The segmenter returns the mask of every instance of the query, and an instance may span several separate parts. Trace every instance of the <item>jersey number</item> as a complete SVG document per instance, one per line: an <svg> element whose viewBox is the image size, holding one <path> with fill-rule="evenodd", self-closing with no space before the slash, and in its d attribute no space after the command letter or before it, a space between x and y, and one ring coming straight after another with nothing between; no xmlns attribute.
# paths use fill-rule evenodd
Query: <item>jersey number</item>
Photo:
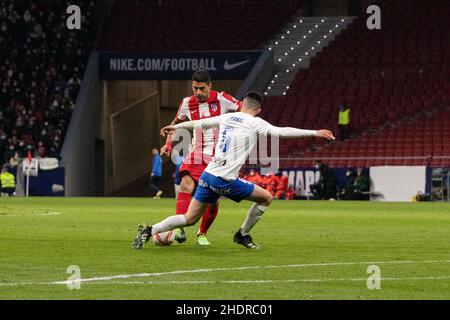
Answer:
<svg viewBox="0 0 450 320"><path fill-rule="evenodd" d="M230 127L225 127L225 128L222 134L219 146L220 150L224 153L229 149L231 138L232 137L228 136L229 131L233 129Z"/></svg>

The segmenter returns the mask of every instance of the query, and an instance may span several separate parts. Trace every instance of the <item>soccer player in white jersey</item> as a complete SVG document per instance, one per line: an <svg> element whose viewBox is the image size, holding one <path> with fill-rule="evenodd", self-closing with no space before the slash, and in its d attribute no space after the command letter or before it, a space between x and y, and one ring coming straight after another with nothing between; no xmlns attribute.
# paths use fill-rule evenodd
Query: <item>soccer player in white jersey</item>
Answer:
<svg viewBox="0 0 450 320"><path fill-rule="evenodd" d="M225 92L219 92L212 89L211 77L207 71L200 70L195 72L192 77L192 84L193 96L185 97L181 102L178 111L171 125L174 125L187 120L198 120L217 116L223 114L240 110L241 102L237 100ZM211 128L206 130L198 129L194 130L191 148L179 170L180 180L180 189L176 203L176 214L184 215L187 211L192 197L198 184L199 179L201 175L213 156L216 139L218 133L217 129ZM197 243L200 245L210 245L206 235L217 215L219 208L218 203L209 205L202 218L197 235ZM167 138L166 143L161 149L161 154L169 155L172 148L170 133ZM183 228L174 230L176 235L176 239L179 243L186 241L186 235Z"/></svg>
<svg viewBox="0 0 450 320"><path fill-rule="evenodd" d="M269 135L284 138L294 138L316 136L331 140L335 139L331 131L327 130L306 130L288 127L277 127L256 116L261 112L263 97L258 93L249 91L244 98L241 112L226 114L206 119L191 121L165 127L161 131L162 136L177 129L212 128L219 127L219 141L216 147L213 159L208 165L200 177L198 187L186 214L170 216L161 222L145 228L140 235L140 241L148 241L154 234L176 228L193 225L200 219L208 205L216 203L221 195L237 202L245 199L255 202L249 210L246 218L240 229L234 234L234 242L241 244L250 249L257 248L250 235L250 231L262 216L272 202L273 197L268 191L247 181L238 178L239 171L256 144L258 135Z"/></svg>

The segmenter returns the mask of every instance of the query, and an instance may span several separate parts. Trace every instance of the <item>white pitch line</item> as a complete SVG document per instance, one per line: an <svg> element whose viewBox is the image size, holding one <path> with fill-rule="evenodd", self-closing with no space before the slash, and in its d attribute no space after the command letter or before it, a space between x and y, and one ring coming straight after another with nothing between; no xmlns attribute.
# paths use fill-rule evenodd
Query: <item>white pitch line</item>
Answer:
<svg viewBox="0 0 450 320"><path fill-rule="evenodd" d="M408 260L404 261L396 261L374 262L341 262L321 263L299 264L281 265L259 266L234 267L226 268L200 269L182 270L178 270L166 272L122 275L99 277L80 279L80 282L105 281L117 279L125 279L139 277L153 277L169 275L174 275L192 273L203 273L221 271L232 271L243 270L262 269L285 268L319 267L324 266L335 266L377 264L407 264L430 263L450 263L450 260L441 260L419 261ZM58 281L54 284L66 284L69 282L67 281Z"/></svg>
<svg viewBox="0 0 450 320"><path fill-rule="evenodd" d="M279 283L311 282L346 282L344 281L352 282L367 281L367 278L328 278L324 279L316 278L310 279L291 279L269 280L232 280L224 281L220 280L214 281L128 281L90 282L91 284L98 285L171 285L169 284L179 285L188 284L186 285L205 284L256 284ZM380 280L385 281L409 281L432 280L450 280L450 275L445 276L438 276L416 277L381 277ZM66 284L61 282L43 282L39 283L12 283L0 284L0 286L36 285L51 285ZM74 280L72 281L67 281L67 283L74 284L81 282Z"/></svg>
<svg viewBox="0 0 450 320"><path fill-rule="evenodd" d="M326 282L349 281L356 282L363 281L367 281L367 278L332 278L320 279L291 279L269 280L230 280L224 281L220 280L216 281L133 281L119 282L121 281L103 282L96 283L94 284L107 285L111 284L115 285L128 284L126 285L143 284L153 285L160 284L205 284L254 284L277 283L309 282ZM450 279L450 274L445 276L441 276L415 277L401 277L397 278L393 277L381 277L380 280L385 281L395 281L418 280L445 280Z"/></svg>
<svg viewBox="0 0 450 320"><path fill-rule="evenodd" d="M41 213L35 214L33 215L40 216L47 216L60 215L63 213L59 212L49 212L47 213Z"/></svg>
<svg viewBox="0 0 450 320"><path fill-rule="evenodd" d="M59 212L48 212L46 213L40 213L22 214L0 214L0 217L25 217L42 216L49 216L60 215L63 213Z"/></svg>
<svg viewBox="0 0 450 320"><path fill-rule="evenodd" d="M321 267L324 266L338 266L384 264L417 264L450 263L450 260L432 260L424 261L404 260L406 261L362 262L339 262L321 263L299 264L282 265L256 266L222 268L178 270L166 272L133 274L87 278L86 278L75 281L78 283L99 282L120 279L139 278L146 277L156 277L160 276L184 274L195 273L204 273L220 271L230 271L243 270L262 269L285 268ZM0 286L34 285L62 285L73 284L75 280L66 280L64 281L43 282L39 283L34 282L12 283L0 283Z"/></svg>

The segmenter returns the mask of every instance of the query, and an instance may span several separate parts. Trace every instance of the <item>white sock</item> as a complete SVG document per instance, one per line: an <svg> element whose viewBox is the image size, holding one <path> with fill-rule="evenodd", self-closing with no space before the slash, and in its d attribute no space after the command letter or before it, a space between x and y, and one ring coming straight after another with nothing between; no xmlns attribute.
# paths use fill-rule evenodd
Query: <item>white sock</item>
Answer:
<svg viewBox="0 0 450 320"><path fill-rule="evenodd" d="M185 216L180 214L181 215L175 215L171 216L156 224L152 226L152 235L153 235L157 233L175 229L176 228L183 227L187 225Z"/></svg>
<svg viewBox="0 0 450 320"><path fill-rule="evenodd" d="M241 233L243 236L248 235L253 227L260 219L268 207L263 205L259 205L255 202L249 210L246 218L244 222L241 227Z"/></svg>

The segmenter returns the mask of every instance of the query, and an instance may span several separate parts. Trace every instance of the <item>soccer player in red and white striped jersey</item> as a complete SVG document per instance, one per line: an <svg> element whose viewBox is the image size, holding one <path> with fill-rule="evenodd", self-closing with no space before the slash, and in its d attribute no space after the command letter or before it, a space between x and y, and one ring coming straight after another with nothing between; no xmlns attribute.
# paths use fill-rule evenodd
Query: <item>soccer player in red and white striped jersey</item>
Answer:
<svg viewBox="0 0 450 320"><path fill-rule="evenodd" d="M241 103L230 95L224 92L219 92L212 90L211 77L207 71L197 71L193 74L192 81L193 96L183 98L175 118L170 125L174 125L186 121L203 119L218 116L226 113L240 111ZM176 214L184 214L186 213L200 176L213 156L218 133L218 129L210 129L206 130L194 129L192 142L189 154L186 157L179 171L181 180L179 193L177 198L176 209ZM209 206L203 216L197 236L197 242L201 245L209 245L206 235L218 212L218 203ZM161 149L161 154L169 155L171 150L171 135L167 137L166 144ZM176 238L178 242L184 242L186 238L183 228L176 231Z"/></svg>

